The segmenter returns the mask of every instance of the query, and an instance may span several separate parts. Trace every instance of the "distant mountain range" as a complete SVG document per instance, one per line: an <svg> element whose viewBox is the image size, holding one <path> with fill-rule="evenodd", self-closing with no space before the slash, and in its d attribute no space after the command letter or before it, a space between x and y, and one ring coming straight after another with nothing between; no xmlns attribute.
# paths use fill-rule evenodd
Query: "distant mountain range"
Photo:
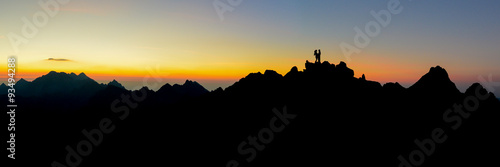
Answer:
<svg viewBox="0 0 500 167"><path fill-rule="evenodd" d="M84 106L91 98L108 87L111 86L121 89L126 90L122 84L115 80L112 81L107 84L100 84L83 73L78 74L72 73L58 72L52 71L47 74L35 79L31 82L21 78L15 85L16 92L15 95L22 98L39 99L51 99L47 103L52 103L68 107L69 108L76 108ZM184 96L199 95L209 92L205 88L196 82L187 80L185 84L171 86L168 84L164 85L165 88L159 92L166 92L162 97L172 99L177 99ZM5 94L10 87L9 87L2 83L0 86L0 94Z"/></svg>
<svg viewBox="0 0 500 167"><path fill-rule="evenodd" d="M105 135L100 146L94 146L90 155L81 157L81 166L115 166L134 165L141 166L162 164L169 165L187 164L194 166L316 166L348 164L352 166L375 165L388 166L418 166L410 164L423 161L419 166L484 166L496 163L500 153L489 150L499 150L500 102L493 93L489 93L480 84L474 83L463 93L458 90L445 69L439 66L433 67L414 84L407 89L396 82L383 84L369 80L370 76L354 77L354 71L343 62L338 64L306 62L304 70L294 67L284 75L271 70L249 74L225 89L219 88L210 92L196 82L187 80L183 85L166 84L157 91L150 90L146 87L134 91L126 90L121 84L114 80L107 84L99 84L83 74L51 72L30 82L20 79L16 84L18 106L19 128L23 135L19 140L19 151L25 157L47 166L57 162L69 167L67 146L77 149L78 142L88 139L82 133L83 129L99 128L101 119L110 119L117 130ZM443 130L447 138L446 142L429 144L438 128ZM419 149L424 159L415 159ZM6 92L7 86L0 84L0 91ZM423 147L419 142L428 142Z"/></svg>

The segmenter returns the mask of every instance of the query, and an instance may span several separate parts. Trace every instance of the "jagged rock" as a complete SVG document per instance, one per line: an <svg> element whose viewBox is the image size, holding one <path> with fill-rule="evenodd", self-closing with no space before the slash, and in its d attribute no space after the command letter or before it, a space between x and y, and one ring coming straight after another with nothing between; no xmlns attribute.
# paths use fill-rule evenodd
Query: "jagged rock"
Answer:
<svg viewBox="0 0 500 167"><path fill-rule="evenodd" d="M120 83L114 79L112 80L114 81L112 81L107 84L113 86L124 89L126 88Z"/></svg>
<svg viewBox="0 0 500 167"><path fill-rule="evenodd" d="M430 68L428 73L423 76L414 84L408 88L408 91L414 92L420 94L437 94L438 98L448 99L445 97L452 96L457 96L460 92L457 88L455 84L451 81L446 70L439 66Z"/></svg>
<svg viewBox="0 0 500 167"><path fill-rule="evenodd" d="M292 78L297 77L298 74L299 76L299 72L297 67L295 66L293 67L292 67L290 71L283 77L288 78Z"/></svg>

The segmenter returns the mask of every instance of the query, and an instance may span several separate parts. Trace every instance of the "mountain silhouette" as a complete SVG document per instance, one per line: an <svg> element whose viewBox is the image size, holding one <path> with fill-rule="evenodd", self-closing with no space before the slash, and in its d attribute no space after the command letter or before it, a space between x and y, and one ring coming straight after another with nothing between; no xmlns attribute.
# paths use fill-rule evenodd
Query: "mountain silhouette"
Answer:
<svg viewBox="0 0 500 167"><path fill-rule="evenodd" d="M177 94L181 96L199 96L203 94L208 92L208 90L207 90L197 82L195 81L186 80L184 84L183 85L175 84L172 87L170 84L166 84L160 88L157 92L163 94Z"/></svg>
<svg viewBox="0 0 500 167"><path fill-rule="evenodd" d="M125 89L125 88L122 84L115 80L114 80L110 82L106 85L110 85L120 88Z"/></svg>
<svg viewBox="0 0 500 167"><path fill-rule="evenodd" d="M195 81L186 80L184 84L183 85L175 84L173 86L169 84L168 83L163 86L156 92L157 96L157 100L166 103L171 103L176 102L180 100L185 100L186 98L197 97L209 92L205 88Z"/></svg>
<svg viewBox="0 0 500 167"><path fill-rule="evenodd" d="M419 92L423 91L427 91L426 93L430 91L438 91L443 93L444 94L450 94L455 95L460 93L460 91L456 88L455 84L451 81L446 70L439 66L435 66L437 67L432 67L429 71L429 72L419 79L416 83L409 87L409 90L412 91Z"/></svg>
<svg viewBox="0 0 500 167"><path fill-rule="evenodd" d="M8 87L5 83L1 83L3 84L0 84L0 91L3 92L7 92L10 87Z"/></svg>
<svg viewBox="0 0 500 167"><path fill-rule="evenodd" d="M446 70L439 66L430 68L429 72L422 77L414 84L408 88L408 92L409 91L414 94L418 94L418 96L429 94L432 92L433 96L426 98L430 101L434 101L440 99L448 99L452 101L458 100L454 97L459 97L461 93L460 92L455 85L450 79Z"/></svg>
<svg viewBox="0 0 500 167"><path fill-rule="evenodd" d="M433 67L408 89L395 82L383 84L370 80L370 75L354 78L354 71L343 62L336 65L328 62L314 63L306 61L305 69L301 70L296 66L283 76L272 69L249 74L225 89L221 88L209 92L197 82L188 80L183 84L165 84L156 92L145 87L133 91L124 89L118 82L113 81L106 85L97 83L84 75L51 72L31 82L19 80L15 89L36 90L36 94L18 97L19 118L28 123L19 124L19 129L23 129L24 137L18 139L21 144L18 149L26 157L45 165L50 165L56 162L67 165L67 146L75 148L80 141L88 139L82 133L83 129L99 128L101 119L110 119L116 128L112 133L106 134L100 146L94 146L90 155L82 157L81 166L155 165L159 163L171 165L182 164L212 166L229 166L237 162L239 166L316 166L328 164L336 164L401 166L400 156L409 161L409 155L415 150L423 150L414 141L428 141L436 127L446 131L447 141L435 144L433 153L424 157L425 161L419 166L480 166L495 163L500 153L486 151L500 149L498 133L500 104L494 94L488 92L478 83L473 84L463 93L459 91L449 77L445 69L439 66ZM86 103L61 107L62 103L69 103L67 97L88 97ZM461 113L456 108L461 106L463 111L470 109L474 112ZM467 119L459 114L470 114ZM279 117L286 111L288 117ZM0 89L6 89L7 85L0 85ZM133 101L139 97L145 97L140 101ZM60 96L67 98L52 101Z"/></svg>
<svg viewBox="0 0 500 167"><path fill-rule="evenodd" d="M62 72L58 72L52 71L47 74L35 79L31 82L21 79L16 83L15 87L21 91L16 93L20 96L31 97L39 97L48 95L50 96L54 95L61 96L71 96L73 93L80 97L89 97L94 94L103 87L95 81L86 76L84 73L77 75L74 73L69 74Z"/></svg>
<svg viewBox="0 0 500 167"><path fill-rule="evenodd" d="M60 107L55 110L73 110L78 109L87 104L89 100L110 86L116 87L125 91L127 90L122 84L115 80L111 81L107 84L101 84L90 78L83 72L77 75L74 73L70 73L51 71L49 73L37 78L30 82L22 78L15 83L16 95L22 98L28 98L28 101L33 101L36 105L45 106L51 106L50 104L58 106ZM170 102L174 102L184 98L199 96L208 92L205 88L195 81L186 80L186 82L182 85L175 84L173 87L167 84L158 91L161 98L164 100L168 99ZM5 94L10 87L9 87L4 84L0 85L0 90L4 90L1 94ZM171 87L168 90L167 87Z"/></svg>

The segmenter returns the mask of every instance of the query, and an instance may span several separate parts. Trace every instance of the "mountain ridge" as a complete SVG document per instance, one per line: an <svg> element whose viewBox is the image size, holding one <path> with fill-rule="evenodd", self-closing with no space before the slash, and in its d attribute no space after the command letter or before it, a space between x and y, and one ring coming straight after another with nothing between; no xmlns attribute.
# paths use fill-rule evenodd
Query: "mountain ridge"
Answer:
<svg viewBox="0 0 500 167"><path fill-rule="evenodd" d="M173 164L189 162L193 165L216 166L236 161L254 166L317 166L332 163L348 163L356 162L358 166L380 164L396 167L399 163L398 155L406 157L417 148L414 140L424 141L436 127L445 130L450 140L443 144L436 145L436 153L421 166L456 166L460 164L471 164L496 162L497 154L481 152L482 148L497 149L500 138L496 133L500 127L497 120L500 109L500 102L477 83L472 84L467 91L454 96L454 91L421 91L417 88L442 88L446 90L455 90L453 85L449 83L445 71L434 66L412 90L405 88L396 82L382 84L368 80L370 76L354 77L354 71L345 64L315 63L306 62L304 71L293 66L284 76L272 70L249 74L225 89L219 88L208 93L198 82L188 80L183 84L165 84L156 92L145 87L133 91L110 85L91 96L87 102L75 106L73 101L79 98L62 98L55 100L50 97L16 97L19 102L19 118L31 124L18 124L25 135L18 141L24 145L18 151L43 164L67 161L67 146L75 148L82 139L82 129L89 131L102 125L99 121L106 120L112 121L117 130L104 138L104 142L93 150L92 158L85 158L81 166L120 166L146 163L151 165L167 161ZM443 113L453 110L451 117L457 120L461 113L455 107L467 107L461 111L476 109L468 119L460 117L463 128L452 130L460 122L443 119ZM266 148L257 152L253 163L245 160L252 155L238 152L238 147L246 150L257 149L248 140L254 140ZM489 97L474 105L466 106L463 100L469 100L478 92ZM159 150L163 153L156 154L135 154L139 152L151 152ZM193 154L193 150L202 151L202 154ZM491 160L485 161L484 156L491 156ZM438 96L449 99L431 99ZM283 114L288 121L284 125ZM37 139L37 143L27 141ZM22 148L30 148L31 152Z"/></svg>
<svg viewBox="0 0 500 167"><path fill-rule="evenodd" d="M89 77L83 72L77 75L73 72L68 73L62 72L50 71L50 72L37 78L30 82L22 78L16 82L16 86L22 90L25 89L33 84L37 84L37 87L43 87L33 91L20 91L20 96L25 96L29 94L36 96L47 94L51 91L57 92L62 92L56 90L65 88L72 89L76 89L83 85L76 82L68 81L72 79L75 81L84 81L96 87L97 82ZM407 88L401 85L397 82L394 83L390 82L383 84L383 86L388 89L397 89L400 91L411 91L423 93L434 91L443 92L443 94L457 94L461 93L450 79L446 70L438 65L433 67L416 82ZM231 87L239 82L252 79L259 78L266 80L270 80L284 78L291 78L294 76L301 75L301 73L333 73L337 72L339 77L350 79L354 77L354 72L352 69L348 68L346 63L342 61L337 65L331 64L327 61L320 63L312 63L306 60L305 69L301 71L295 66L290 69L291 70L284 75L280 74L273 70L265 70L264 75L260 72L250 73L225 89L231 89ZM195 81L186 80L184 84L180 85L178 84L170 85L169 83L165 83L157 92L169 92L165 89L171 89L170 87L178 89L186 89L179 86L188 85L203 92L208 92L205 88L201 89L198 87L203 87L202 85ZM101 88L111 85L121 88L126 89L123 85L114 79L106 84L101 84ZM382 87L382 85L375 81L366 81L371 83L372 86L377 87ZM69 82L64 86L56 85L57 82ZM353 78L365 81L365 76L363 73L363 76L359 78ZM4 90L7 86L4 84L0 86L0 90ZM66 86L69 84L77 85L70 88ZM48 89L49 91L43 91L40 89Z"/></svg>

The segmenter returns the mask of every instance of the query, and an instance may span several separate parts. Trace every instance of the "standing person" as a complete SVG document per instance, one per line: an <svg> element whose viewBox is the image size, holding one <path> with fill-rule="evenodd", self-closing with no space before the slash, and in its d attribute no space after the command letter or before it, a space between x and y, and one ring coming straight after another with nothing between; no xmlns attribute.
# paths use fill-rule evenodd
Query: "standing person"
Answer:
<svg viewBox="0 0 500 167"><path fill-rule="evenodd" d="M317 59L320 64L321 62L321 51L319 48L318 52Z"/></svg>
<svg viewBox="0 0 500 167"><path fill-rule="evenodd" d="M318 50L315 50L314 53L315 59L315 63L318 62L318 58L319 54L318 56Z"/></svg>

